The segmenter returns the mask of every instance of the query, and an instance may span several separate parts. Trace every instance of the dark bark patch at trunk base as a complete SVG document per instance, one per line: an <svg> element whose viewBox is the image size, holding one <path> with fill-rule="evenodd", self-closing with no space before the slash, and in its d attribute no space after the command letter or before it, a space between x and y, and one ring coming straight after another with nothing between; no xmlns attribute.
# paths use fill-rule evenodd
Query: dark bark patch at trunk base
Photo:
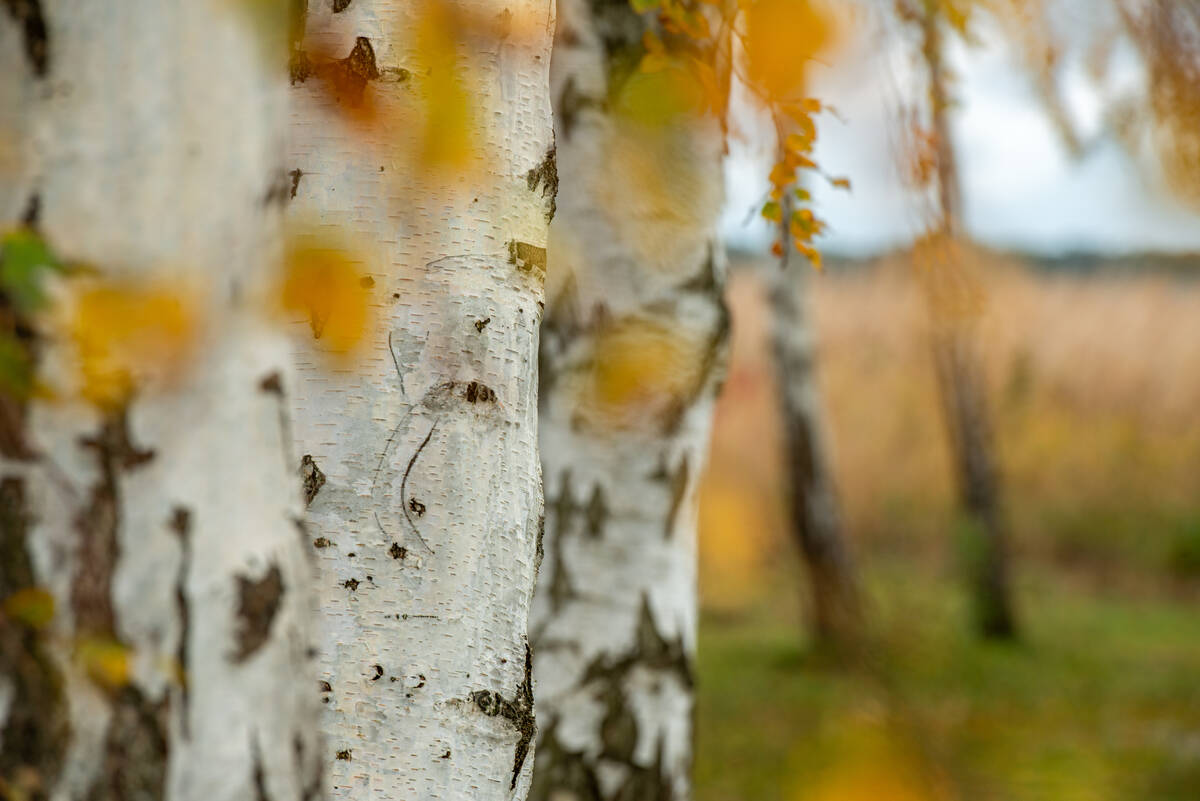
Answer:
<svg viewBox="0 0 1200 801"><path fill-rule="evenodd" d="M12 693L0 736L0 780L10 784L12 794L21 793L31 801L44 801L55 782L67 746L69 727L61 677L42 640L41 632L34 626L24 624L10 613L0 614L0 674L11 688ZM26 541L28 519L25 509L24 486L20 479L6 478L0 484L0 598L10 599L22 591L38 591Z"/></svg>
<svg viewBox="0 0 1200 801"><path fill-rule="evenodd" d="M230 659L235 663L244 662L267 642L274 619L281 605L284 592L281 570L274 563L262 578L255 580L240 576L236 577L239 598L237 616L239 620L236 649Z"/></svg>

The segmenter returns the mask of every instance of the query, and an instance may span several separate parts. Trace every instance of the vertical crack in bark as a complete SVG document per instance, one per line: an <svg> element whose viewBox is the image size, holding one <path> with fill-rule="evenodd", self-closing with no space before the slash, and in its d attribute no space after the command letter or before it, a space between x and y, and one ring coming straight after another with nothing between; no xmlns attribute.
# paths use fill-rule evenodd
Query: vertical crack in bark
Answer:
<svg viewBox="0 0 1200 801"><path fill-rule="evenodd" d="M191 560L191 544L190 540L191 514L187 508L178 505L174 510L169 526L179 539L180 547L180 562L176 577L175 599L180 625L180 632L176 652L176 657L180 688L181 708L178 712L181 722L181 728L184 739L190 739L189 668L190 609L187 594L187 583Z"/></svg>
<svg viewBox="0 0 1200 801"><path fill-rule="evenodd" d="M256 737L252 731L250 739L250 745L253 756L252 778L255 794L255 801L272 801L268 792L261 748Z"/></svg>
<svg viewBox="0 0 1200 801"><path fill-rule="evenodd" d="M401 509L414 535L429 552L433 554L433 550L424 539L418 530L409 507L408 499L406 495L409 476L420 454L428 444L437 427L436 421L431 427L428 433L409 461L403 476L400 489L400 499ZM422 504L421 509L423 514L424 508Z"/></svg>
<svg viewBox="0 0 1200 801"><path fill-rule="evenodd" d="M284 588L280 568L273 562L264 577L256 580L241 576L236 576L239 600L237 614L239 624L236 634L236 648L230 658L233 663L243 663L267 642L274 619L282 603Z"/></svg>
<svg viewBox="0 0 1200 801"><path fill-rule="evenodd" d="M518 732L510 789L515 789L516 783L530 750L530 746L536 733L536 723L533 703L532 680L532 656L528 640L525 644L525 656L524 677L515 694L511 700L504 698L501 693L484 690L472 692L468 698L482 713L490 717L504 717Z"/></svg>
<svg viewBox="0 0 1200 801"><path fill-rule="evenodd" d="M43 78L49 73L49 35L40 0L4 0L5 7L14 21L21 29L25 54L36 77Z"/></svg>
<svg viewBox="0 0 1200 801"><path fill-rule="evenodd" d="M68 743L69 727L62 679L37 626L24 623L9 615L0 615L0 674L11 687L11 698L0 731L0 777L9 782L12 792L19 792L32 801L45 801L58 775ZM21 593L43 592L38 587L27 545L28 522L23 481L5 477L0 483L0 598L10 599Z"/></svg>

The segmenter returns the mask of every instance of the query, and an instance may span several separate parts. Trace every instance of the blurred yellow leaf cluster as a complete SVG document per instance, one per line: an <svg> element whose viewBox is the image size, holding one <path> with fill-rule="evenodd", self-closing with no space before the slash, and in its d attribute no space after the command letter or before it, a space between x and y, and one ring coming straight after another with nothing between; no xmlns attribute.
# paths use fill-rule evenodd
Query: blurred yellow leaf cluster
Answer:
<svg viewBox="0 0 1200 801"><path fill-rule="evenodd" d="M599 335L594 347L592 367L578 408L594 423L613 428L636 428L659 423L675 411L688 392L693 391L700 368L702 355L696 342L685 334L674 330L665 324L640 318L632 318L614 324Z"/></svg>
<svg viewBox="0 0 1200 801"><path fill-rule="evenodd" d="M422 0L417 5L417 24L414 36L417 72L423 79L422 96L424 100L420 123L421 133L417 156L419 162L435 169L460 170L466 166L477 149L474 138L476 131L477 101L467 87L469 68L463 57L463 32L470 29L468 20L462 18L455 6L445 0Z"/></svg>
<svg viewBox="0 0 1200 801"><path fill-rule="evenodd" d="M346 249L327 242L302 243L294 236L289 241L276 294L279 310L287 317L293 319L300 316L308 321L313 337L322 349L335 355L346 356L353 352L362 340L373 322L370 291L375 281L360 269L362 258Z"/></svg>
<svg viewBox="0 0 1200 801"><path fill-rule="evenodd" d="M738 0L742 19L746 80L753 91L769 104L791 102L803 96L807 81L810 62L835 41L837 30L829 10L812 0Z"/></svg>
<svg viewBox="0 0 1200 801"><path fill-rule="evenodd" d="M75 648L75 658L91 679L103 687L111 689L118 689L128 684L131 678L130 665L130 649L111 637L94 636L78 639Z"/></svg>
<svg viewBox="0 0 1200 801"><path fill-rule="evenodd" d="M193 354L200 325L199 315L192 298L175 289L130 281L91 281L79 288L69 305L68 335L78 361L79 391L85 399L103 408L116 408L126 403L137 389L148 384L159 384L175 379Z"/></svg>
<svg viewBox="0 0 1200 801"><path fill-rule="evenodd" d="M28 587L16 592L4 599L2 607L5 616L33 629L42 629L51 622L55 612L55 601L53 595L42 587Z"/></svg>

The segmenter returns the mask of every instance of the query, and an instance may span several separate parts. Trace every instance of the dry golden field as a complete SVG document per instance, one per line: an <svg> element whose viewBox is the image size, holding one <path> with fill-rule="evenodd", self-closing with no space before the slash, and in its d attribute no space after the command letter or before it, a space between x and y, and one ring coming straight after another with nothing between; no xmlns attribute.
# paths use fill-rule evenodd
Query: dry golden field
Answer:
<svg viewBox="0 0 1200 801"><path fill-rule="evenodd" d="M992 256L980 271L984 302L979 327L1016 559L1054 565L1073 578L1131 590L1148 586L1186 592L1200 572L1200 282L1182 273L1047 274ZM897 257L866 268L831 269L810 277L811 307L817 329L819 381L831 431L832 455L849 536L863 560L904 553L940 570L952 570L954 521L953 486L928 345L926 307L909 261ZM712 463L702 495L702 593L709 609L735 609L762 588L761 569L791 560L778 501L779 439L761 283L750 268L736 272L727 294L734 317L733 352L713 438Z"/></svg>

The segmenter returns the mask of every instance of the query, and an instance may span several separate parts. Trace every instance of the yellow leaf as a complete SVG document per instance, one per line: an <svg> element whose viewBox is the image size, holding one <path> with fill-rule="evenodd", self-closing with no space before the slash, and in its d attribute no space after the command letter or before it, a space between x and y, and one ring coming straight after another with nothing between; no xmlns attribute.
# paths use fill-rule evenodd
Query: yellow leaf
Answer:
<svg viewBox="0 0 1200 801"><path fill-rule="evenodd" d="M580 400L580 411L593 423L614 428L631 428L659 422L677 408L682 398L691 391L701 368L702 354L699 345L685 335L661 323L640 319L629 319L618 323L598 336L593 351L592 369Z"/></svg>
<svg viewBox="0 0 1200 801"><path fill-rule="evenodd" d="M85 637L77 642L75 651L76 657L90 677L102 686L112 689L118 689L128 684L130 677L130 650L111 637Z"/></svg>
<svg viewBox="0 0 1200 801"><path fill-rule="evenodd" d="M17 591L4 600L3 605L4 614L28 627L36 629L44 628L53 618L55 611L55 599L49 591L39 587L31 587Z"/></svg>
<svg viewBox="0 0 1200 801"><path fill-rule="evenodd" d="M179 291L150 284L142 285L126 281L91 283L80 290L70 307L69 337L77 355L81 395L103 409L123 406L137 389L148 385L169 382L177 377L192 355L199 327L199 315L191 300Z"/></svg>
<svg viewBox="0 0 1200 801"><path fill-rule="evenodd" d="M359 345L372 322L371 296L374 280L359 268L363 259L330 243L302 243L291 237L286 248L283 273L277 291L279 308L293 320L297 315L307 320L314 340L322 349L337 355L348 355Z"/></svg>
<svg viewBox="0 0 1200 801"><path fill-rule="evenodd" d="M830 43L835 31L830 16L810 0L748 0L744 4L744 40L747 75L752 86L760 96L770 102L784 102L802 94L806 81L809 62Z"/></svg>

